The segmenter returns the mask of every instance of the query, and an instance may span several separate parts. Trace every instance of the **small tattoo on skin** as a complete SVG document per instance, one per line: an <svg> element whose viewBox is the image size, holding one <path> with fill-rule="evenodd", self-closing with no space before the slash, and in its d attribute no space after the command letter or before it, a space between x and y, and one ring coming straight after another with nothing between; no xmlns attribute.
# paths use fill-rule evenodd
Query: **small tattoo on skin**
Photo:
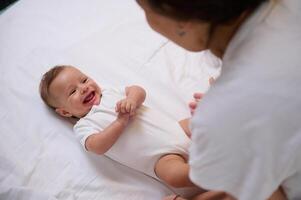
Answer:
<svg viewBox="0 0 301 200"><path fill-rule="evenodd" d="M184 31L179 31L178 34L181 38L182 37L187 33Z"/></svg>

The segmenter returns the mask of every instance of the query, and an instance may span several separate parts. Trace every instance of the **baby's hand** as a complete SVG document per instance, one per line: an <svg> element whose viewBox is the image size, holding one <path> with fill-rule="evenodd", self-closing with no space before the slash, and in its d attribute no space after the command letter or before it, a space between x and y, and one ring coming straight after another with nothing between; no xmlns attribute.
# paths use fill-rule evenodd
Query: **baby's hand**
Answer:
<svg viewBox="0 0 301 200"><path fill-rule="evenodd" d="M117 102L116 105L115 110L116 112L126 114L124 113L129 113L131 117L132 116L135 115L136 109L137 109L137 105L136 101L131 100L133 99L126 98L124 99L123 99Z"/></svg>

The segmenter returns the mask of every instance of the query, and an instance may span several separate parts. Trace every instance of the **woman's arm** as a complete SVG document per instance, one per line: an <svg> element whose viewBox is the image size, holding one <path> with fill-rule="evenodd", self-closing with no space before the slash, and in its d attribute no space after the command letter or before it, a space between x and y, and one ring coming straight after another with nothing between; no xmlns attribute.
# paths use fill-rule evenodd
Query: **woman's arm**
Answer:
<svg viewBox="0 0 301 200"><path fill-rule="evenodd" d="M103 154L109 150L117 140L123 132L128 123L130 117L128 113L124 114L120 112L116 120L114 121L107 127L102 131L98 133L93 134L88 137L85 142L85 146L87 150L93 152L97 154Z"/></svg>

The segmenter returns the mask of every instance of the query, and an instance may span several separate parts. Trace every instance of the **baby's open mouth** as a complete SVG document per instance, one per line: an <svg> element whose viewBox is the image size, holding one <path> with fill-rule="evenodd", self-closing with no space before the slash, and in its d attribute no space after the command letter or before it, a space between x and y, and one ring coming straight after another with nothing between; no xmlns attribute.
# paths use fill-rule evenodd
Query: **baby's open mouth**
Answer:
<svg viewBox="0 0 301 200"><path fill-rule="evenodd" d="M85 98L83 102L85 104L90 102L94 99L95 95L95 92L93 91L89 93Z"/></svg>

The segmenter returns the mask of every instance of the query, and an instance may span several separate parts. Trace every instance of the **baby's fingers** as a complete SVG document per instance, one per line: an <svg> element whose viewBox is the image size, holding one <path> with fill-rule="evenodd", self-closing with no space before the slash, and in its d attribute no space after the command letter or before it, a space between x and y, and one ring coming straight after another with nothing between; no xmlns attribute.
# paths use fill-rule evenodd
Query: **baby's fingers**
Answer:
<svg viewBox="0 0 301 200"><path fill-rule="evenodd" d="M121 100L116 103L115 111L118 113L121 113L119 112L124 113L125 113L124 110L125 104L123 100Z"/></svg>
<svg viewBox="0 0 301 200"><path fill-rule="evenodd" d="M131 106L133 105L129 102L128 101L125 107L126 112L129 113L131 112L133 106Z"/></svg>
<svg viewBox="0 0 301 200"><path fill-rule="evenodd" d="M126 110L127 104L127 102L126 101L122 101L120 107L120 112L123 113L127 113L127 108Z"/></svg>
<svg viewBox="0 0 301 200"><path fill-rule="evenodd" d="M116 104L115 108L115 112L119 113L120 111L120 106L121 102L119 100Z"/></svg>

